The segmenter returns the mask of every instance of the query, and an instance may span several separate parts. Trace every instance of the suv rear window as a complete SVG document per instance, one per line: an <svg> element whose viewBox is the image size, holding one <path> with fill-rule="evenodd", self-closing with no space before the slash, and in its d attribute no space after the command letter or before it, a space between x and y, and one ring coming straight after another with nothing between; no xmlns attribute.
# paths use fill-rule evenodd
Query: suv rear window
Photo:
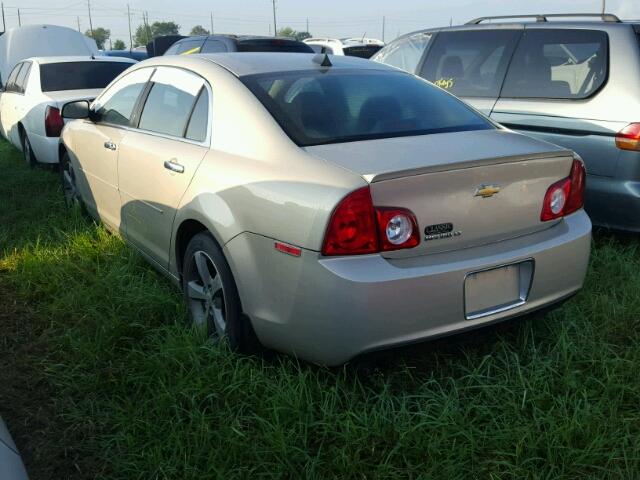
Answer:
<svg viewBox="0 0 640 480"><path fill-rule="evenodd" d="M507 75L501 96L509 98L533 98L578 99L587 98L596 92L606 81L608 70L608 46L607 35L604 31L588 30L532 29L526 31L515 53Z"/></svg>
<svg viewBox="0 0 640 480"><path fill-rule="evenodd" d="M515 45L521 34L521 30L496 29L496 30L441 32L437 34L420 75L437 85L459 96L497 98Z"/></svg>
<svg viewBox="0 0 640 480"><path fill-rule="evenodd" d="M345 70L327 72L309 71L262 74L242 77L242 81L254 93L294 142L301 146L306 146L364 140L495 128L492 124L461 101L416 77L399 71Z"/></svg>
<svg viewBox="0 0 640 480"><path fill-rule="evenodd" d="M366 45L362 46L358 46L348 47L343 48L344 55L348 56L352 56L361 58L368 59L378 52L382 47L378 45Z"/></svg>
<svg viewBox="0 0 640 480"><path fill-rule="evenodd" d="M307 45L301 42L279 39L253 39L249 40L239 40L237 44L237 48L239 52L282 52L305 53L314 53L313 49Z"/></svg>
<svg viewBox="0 0 640 480"><path fill-rule="evenodd" d="M40 65L41 87L42 92L90 89L100 89L104 88L115 78L121 73L132 65L131 63L115 62L86 61L88 62L75 62L53 63Z"/></svg>

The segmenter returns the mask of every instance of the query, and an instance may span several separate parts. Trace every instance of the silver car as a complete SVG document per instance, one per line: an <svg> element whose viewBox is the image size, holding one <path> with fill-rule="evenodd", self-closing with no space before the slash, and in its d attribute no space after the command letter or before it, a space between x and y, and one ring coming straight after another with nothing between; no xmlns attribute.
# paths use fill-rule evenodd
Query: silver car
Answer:
<svg viewBox="0 0 640 480"><path fill-rule="evenodd" d="M0 419L0 479L5 480L29 480L18 450L1 417Z"/></svg>
<svg viewBox="0 0 640 480"><path fill-rule="evenodd" d="M586 209L595 224L622 230L640 231L640 70L640 22L623 22L613 15L540 15L480 18L458 27L426 30L409 34L394 41L372 58L417 74L458 96L507 127L576 151L585 161L587 173Z"/></svg>
<svg viewBox="0 0 640 480"><path fill-rule="evenodd" d="M226 336L234 349L259 343L319 363L337 365L361 353L474 328L548 307L576 293L583 284L590 252L591 222L582 208L585 172L582 161L571 151L501 128L451 95L414 76L386 66L356 58L304 54L232 53L215 55L163 56L137 64L113 82L92 104L77 102L64 106L63 117L76 119L63 129L60 153L63 183L68 203L81 205L130 242L183 289L192 321L216 337Z"/></svg>

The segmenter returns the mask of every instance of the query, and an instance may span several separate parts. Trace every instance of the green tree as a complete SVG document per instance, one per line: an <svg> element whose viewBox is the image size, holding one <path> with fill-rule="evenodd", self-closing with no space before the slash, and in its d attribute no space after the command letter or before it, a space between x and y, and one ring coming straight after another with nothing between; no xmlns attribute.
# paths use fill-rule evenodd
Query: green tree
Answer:
<svg viewBox="0 0 640 480"><path fill-rule="evenodd" d="M284 37L295 38L296 32L296 31L292 29L293 28L287 26L282 28L277 31L277 36L282 37Z"/></svg>
<svg viewBox="0 0 640 480"><path fill-rule="evenodd" d="M142 24L137 27L134 38L134 46L142 46L147 44L154 38L158 36L171 35L178 35L180 27L174 22L170 21L168 22L155 22L150 25Z"/></svg>
<svg viewBox="0 0 640 480"><path fill-rule="evenodd" d="M98 49L103 50L105 46L106 41L110 38L110 30L101 27L93 28L93 31L89 30L85 31L85 35L91 38L93 38L97 45Z"/></svg>
<svg viewBox="0 0 640 480"><path fill-rule="evenodd" d="M125 42L119 39L116 39L113 43L112 49L115 50L125 50L126 48Z"/></svg>
<svg viewBox="0 0 640 480"><path fill-rule="evenodd" d="M312 38L312 36L309 32L303 31L305 32L296 32L295 36L296 40L301 41L306 40L304 39Z"/></svg>
<svg viewBox="0 0 640 480"><path fill-rule="evenodd" d="M210 32L200 25L195 25L191 30L190 34L191 36L202 35L209 35Z"/></svg>

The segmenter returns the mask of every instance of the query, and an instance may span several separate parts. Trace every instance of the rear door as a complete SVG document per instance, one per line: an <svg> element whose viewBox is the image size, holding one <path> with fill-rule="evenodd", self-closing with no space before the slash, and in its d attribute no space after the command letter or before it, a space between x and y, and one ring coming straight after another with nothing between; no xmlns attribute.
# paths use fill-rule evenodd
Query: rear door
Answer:
<svg viewBox="0 0 640 480"><path fill-rule="evenodd" d="M5 91L0 96L0 114L2 125L3 135L11 142L15 145L18 145L18 134L17 130L18 114L18 105L21 95L17 82L18 77L20 77L21 73L26 67L26 63L19 63L12 71L8 79Z"/></svg>
<svg viewBox="0 0 640 480"><path fill-rule="evenodd" d="M511 27L483 30L440 31L435 38L420 72L420 76L461 98L485 114L490 114L497 100L514 50L523 32L522 28Z"/></svg>
<svg viewBox="0 0 640 480"><path fill-rule="evenodd" d="M607 33L599 30L579 29L543 28L528 26L515 53L505 80L500 99L497 103L491 117L503 125L531 136L557 144L575 151L584 159L589 175L614 176L620 151L615 148L614 134L630 123L605 120L602 116L603 108L598 98L607 82L609 74L609 46ZM607 118L615 117L615 109L609 109Z"/></svg>
<svg viewBox="0 0 640 480"><path fill-rule="evenodd" d="M209 87L201 77L181 69L166 67L158 67L151 79L151 86L141 112L137 128L129 132L120 146L120 155L118 161L118 173L124 225L127 238L163 267L168 268L171 233L177 207L193 176L209 147L210 137L209 133L211 93Z"/></svg>

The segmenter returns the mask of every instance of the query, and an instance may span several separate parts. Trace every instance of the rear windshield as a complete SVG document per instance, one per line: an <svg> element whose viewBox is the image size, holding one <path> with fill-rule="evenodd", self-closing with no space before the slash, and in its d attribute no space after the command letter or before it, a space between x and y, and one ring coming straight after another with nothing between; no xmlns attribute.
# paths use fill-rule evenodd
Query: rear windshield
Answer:
<svg viewBox="0 0 640 480"><path fill-rule="evenodd" d="M346 56L351 56L368 59L378 52L382 47L377 45L367 45L365 46L358 46L342 48Z"/></svg>
<svg viewBox="0 0 640 480"><path fill-rule="evenodd" d="M242 77L242 81L259 99L294 142L301 146L305 146L384 138L487 129L495 128L489 121L468 107L463 102L420 79L402 72L345 69L327 72L317 71L286 72Z"/></svg>
<svg viewBox="0 0 640 480"><path fill-rule="evenodd" d="M45 92L88 89L101 89L105 87L116 77L133 64L128 63L114 62L86 61L88 62L72 62L44 64L40 66L41 86L41 90Z"/></svg>
<svg viewBox="0 0 640 480"><path fill-rule="evenodd" d="M239 52L282 52L305 53L313 53L313 50L307 45L301 42L291 41L279 39L255 39L253 40L244 40L238 41L237 47Z"/></svg>

